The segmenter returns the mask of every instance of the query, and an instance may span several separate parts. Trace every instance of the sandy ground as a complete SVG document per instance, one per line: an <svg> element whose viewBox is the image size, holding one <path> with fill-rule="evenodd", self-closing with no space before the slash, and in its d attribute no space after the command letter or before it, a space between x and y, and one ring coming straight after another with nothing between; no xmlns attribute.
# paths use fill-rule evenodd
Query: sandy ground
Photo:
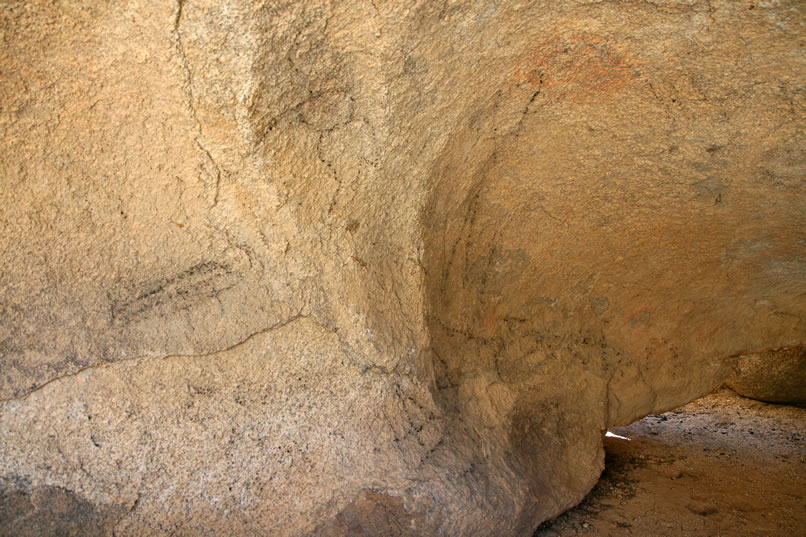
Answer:
<svg viewBox="0 0 806 537"><path fill-rule="evenodd" d="M581 536L604 537L642 536L690 537L694 536L789 537L806 537L806 409L765 403L743 398L728 390L722 390L668 413L647 417L629 426L611 431L630 439L606 438L606 469L599 483L579 506L538 528L533 537L560 537Z"/></svg>

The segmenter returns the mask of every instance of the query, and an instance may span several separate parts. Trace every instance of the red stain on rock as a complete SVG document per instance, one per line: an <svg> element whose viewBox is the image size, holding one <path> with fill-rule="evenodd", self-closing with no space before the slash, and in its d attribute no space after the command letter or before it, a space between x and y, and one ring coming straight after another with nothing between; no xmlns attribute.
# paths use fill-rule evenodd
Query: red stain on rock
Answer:
<svg viewBox="0 0 806 537"><path fill-rule="evenodd" d="M696 334L699 341L706 341L712 339L721 327L721 323L714 322L699 327Z"/></svg>
<svg viewBox="0 0 806 537"><path fill-rule="evenodd" d="M487 336L492 337L497 336L497 330L496 326L497 316L496 306L493 305L488 307L486 315L481 324L482 329Z"/></svg>
<svg viewBox="0 0 806 537"><path fill-rule="evenodd" d="M528 83L533 89L549 90L556 99L586 100L616 91L624 87L634 78L633 71L635 65L625 47L610 42L607 38L589 34L577 34L569 36L555 37L540 44L523 60L515 66L514 85L521 86Z"/></svg>

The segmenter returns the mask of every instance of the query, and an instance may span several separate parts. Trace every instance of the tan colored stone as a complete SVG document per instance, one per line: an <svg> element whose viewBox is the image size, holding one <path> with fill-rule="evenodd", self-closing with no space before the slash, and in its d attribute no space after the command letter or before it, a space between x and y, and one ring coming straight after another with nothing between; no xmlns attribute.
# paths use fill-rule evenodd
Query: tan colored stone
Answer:
<svg viewBox="0 0 806 537"><path fill-rule="evenodd" d="M770 402L806 405L806 348L802 345L747 354L737 357L736 372L725 384L731 389L744 396Z"/></svg>
<svg viewBox="0 0 806 537"><path fill-rule="evenodd" d="M803 345L806 314L806 151L804 147L804 8L801 2L666 1L452 2L259 2L206 0L44 3L15 0L0 5L0 177L0 364L0 526L16 535L42 532L42 513L59 512L49 527L108 535L530 535L540 522L579 502L603 468L602 435L605 428L680 405L722 384L734 365L731 357L754 350Z"/></svg>

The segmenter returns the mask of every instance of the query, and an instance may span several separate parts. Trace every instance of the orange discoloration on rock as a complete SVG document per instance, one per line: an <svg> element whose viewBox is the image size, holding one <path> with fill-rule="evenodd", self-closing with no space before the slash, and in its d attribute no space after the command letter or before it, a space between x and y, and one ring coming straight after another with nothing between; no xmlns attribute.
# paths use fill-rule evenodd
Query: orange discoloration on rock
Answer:
<svg viewBox="0 0 806 537"><path fill-rule="evenodd" d="M487 313L484 319L483 319L481 327L484 332L490 336L494 337L497 335L496 322L497 314L495 305L493 305L488 308Z"/></svg>
<svg viewBox="0 0 806 537"><path fill-rule="evenodd" d="M604 37L588 34L576 34L565 37L554 37L540 44L522 61L516 65L513 82L517 87L528 83L532 89L549 90L554 98L581 101L612 93L626 86L634 77L632 70L635 64L625 47L614 44Z"/></svg>
<svg viewBox="0 0 806 537"><path fill-rule="evenodd" d="M712 339L721 327L721 323L715 322L700 327L697 332L697 337L702 341L707 341Z"/></svg>

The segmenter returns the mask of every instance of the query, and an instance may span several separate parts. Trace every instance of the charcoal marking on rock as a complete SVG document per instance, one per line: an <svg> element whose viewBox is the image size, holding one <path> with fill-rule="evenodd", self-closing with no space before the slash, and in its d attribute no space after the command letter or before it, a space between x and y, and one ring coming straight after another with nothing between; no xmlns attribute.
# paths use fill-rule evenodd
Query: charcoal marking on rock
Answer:
<svg viewBox="0 0 806 537"><path fill-rule="evenodd" d="M200 303L216 297L222 292L235 286L240 278L238 273L233 272L229 265L214 261L206 261L197 264L169 278L154 281L138 286L139 291L129 292L137 295L129 299L111 299L111 315L113 324L128 324L152 314L153 310L164 310L158 313L166 314L189 309Z"/></svg>

